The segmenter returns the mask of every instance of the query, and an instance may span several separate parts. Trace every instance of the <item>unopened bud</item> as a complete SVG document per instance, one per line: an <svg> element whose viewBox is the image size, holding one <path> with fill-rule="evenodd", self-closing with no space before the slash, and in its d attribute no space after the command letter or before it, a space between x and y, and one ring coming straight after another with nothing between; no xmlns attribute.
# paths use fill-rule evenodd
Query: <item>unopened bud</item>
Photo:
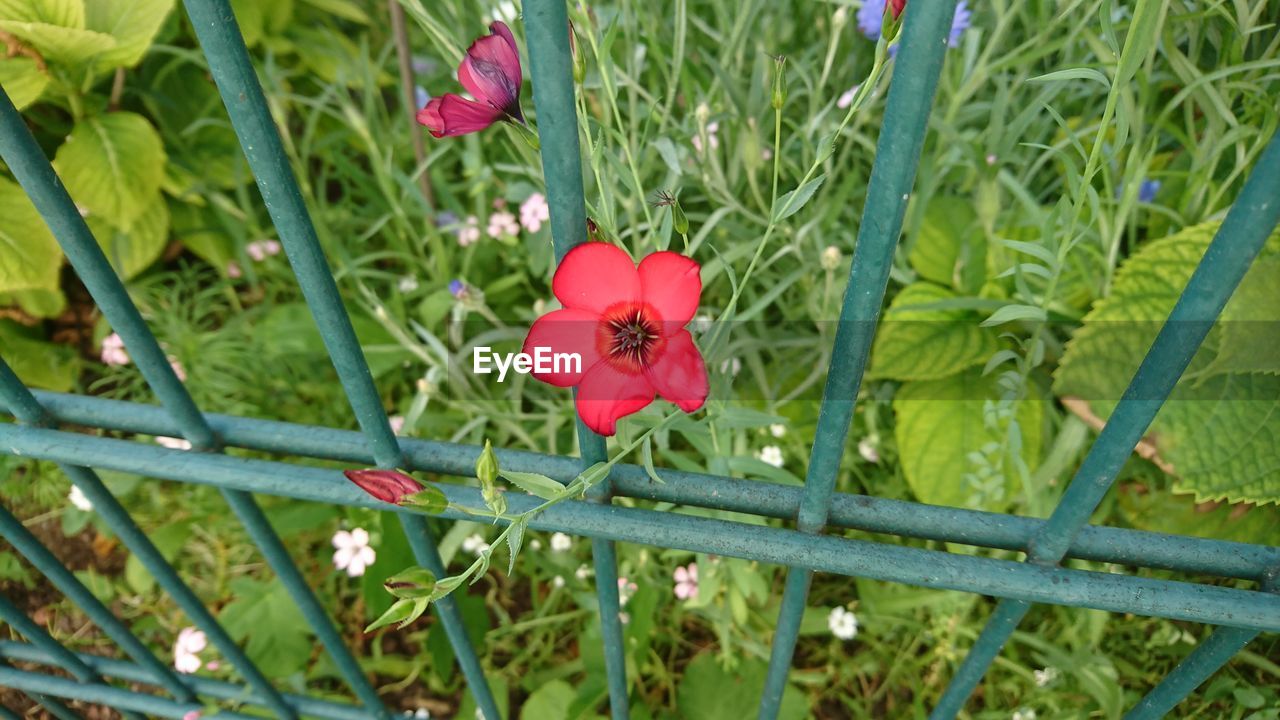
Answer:
<svg viewBox="0 0 1280 720"><path fill-rule="evenodd" d="M689 221L677 197L671 206L673 226L676 232L683 236L687 236L689 229Z"/></svg>
<svg viewBox="0 0 1280 720"><path fill-rule="evenodd" d="M832 17L832 22L833 30L839 31L847 23L848 17L848 10L847 6L842 5L837 8Z"/></svg>
<svg viewBox="0 0 1280 720"><path fill-rule="evenodd" d="M374 498L388 503L402 505L406 497L420 492L425 488L411 477L395 470L366 469L364 470L348 470L343 473L348 479Z"/></svg>
<svg viewBox="0 0 1280 720"><path fill-rule="evenodd" d="M822 268L829 271L834 270L838 268L843 258L840 249L833 245L825 248L822 253L820 263Z"/></svg>
<svg viewBox="0 0 1280 720"><path fill-rule="evenodd" d="M786 60L785 56L780 55L774 58L775 66L775 72L772 91L772 107L776 110L780 110L783 106L786 99L785 64Z"/></svg>
<svg viewBox="0 0 1280 720"><path fill-rule="evenodd" d="M476 462L475 468L476 476L484 486L494 486L497 480L500 470L498 460L489 440L486 439L484 447Z"/></svg>
<svg viewBox="0 0 1280 720"><path fill-rule="evenodd" d="M422 567L412 567L390 577L384 582L384 586L389 593L397 598L408 599L430 598L436 587L436 578L434 574Z"/></svg>

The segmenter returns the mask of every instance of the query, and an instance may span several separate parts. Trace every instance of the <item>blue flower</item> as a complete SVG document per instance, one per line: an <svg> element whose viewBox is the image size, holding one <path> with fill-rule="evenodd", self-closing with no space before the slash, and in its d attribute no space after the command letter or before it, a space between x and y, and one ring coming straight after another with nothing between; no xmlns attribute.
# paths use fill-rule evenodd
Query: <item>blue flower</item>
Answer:
<svg viewBox="0 0 1280 720"><path fill-rule="evenodd" d="M1154 201L1156 195L1159 191L1161 187L1161 180L1146 179L1140 185L1138 195L1138 200L1143 203L1150 203Z"/></svg>
<svg viewBox="0 0 1280 720"><path fill-rule="evenodd" d="M436 226L443 228L455 225L460 221L456 214L446 210L437 213L435 221Z"/></svg>
<svg viewBox="0 0 1280 720"><path fill-rule="evenodd" d="M879 41L881 34L882 22L886 7L886 0L865 0L856 15L857 24L861 32L872 41ZM948 41L950 47L958 47L963 33L971 26L972 14L967 5L967 0L960 0L956 8ZM896 54L896 45L890 48L890 54Z"/></svg>
<svg viewBox="0 0 1280 720"><path fill-rule="evenodd" d="M456 279L450 281L448 288L452 296L456 298L460 298L465 294L467 287L463 281Z"/></svg>
<svg viewBox="0 0 1280 720"><path fill-rule="evenodd" d="M414 88L414 92L416 107L421 108L426 106L430 99L429 93L420 85L416 85Z"/></svg>

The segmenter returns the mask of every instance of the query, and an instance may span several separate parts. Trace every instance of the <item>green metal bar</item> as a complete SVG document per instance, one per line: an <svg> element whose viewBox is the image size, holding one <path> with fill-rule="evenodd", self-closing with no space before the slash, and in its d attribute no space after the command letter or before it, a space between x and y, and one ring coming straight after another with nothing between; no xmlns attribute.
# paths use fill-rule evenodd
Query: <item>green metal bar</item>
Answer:
<svg viewBox="0 0 1280 720"><path fill-rule="evenodd" d="M1121 398L1052 515L1029 543L1028 562L1042 566L1057 565L1112 485L1115 478L1156 415L1280 219L1280 132L1274 135L1263 153ZM930 716L934 720L944 720L955 717L1028 608L1015 601L1002 601Z"/></svg>
<svg viewBox="0 0 1280 720"><path fill-rule="evenodd" d="M28 692L27 695L36 703L43 708L58 720L81 720L81 717L58 700L49 696L34 692ZM0 660L0 668L11 668L11 665Z"/></svg>
<svg viewBox="0 0 1280 720"><path fill-rule="evenodd" d="M909 196L914 182L957 0L916 3L904 15L903 38L890 88L851 268L846 287L797 520L799 531L819 534L828 522L834 487L883 300ZM778 716L811 580L806 571L793 568L788 573L759 711L761 720L771 720Z"/></svg>
<svg viewBox="0 0 1280 720"><path fill-rule="evenodd" d="M368 720L369 714L363 707L319 699L307 695L283 694L286 701L302 715L327 720ZM243 685L192 675L187 680L200 696L238 702L261 707L265 705L264 700ZM136 664L95 655L79 653L78 658L103 676L128 682L154 685L154 678L148 670ZM49 655L27 643L7 641L0 641L0 658L51 665L55 663Z"/></svg>
<svg viewBox="0 0 1280 720"><path fill-rule="evenodd" d="M195 700L195 696L170 667L165 665L70 571L4 506L0 505L0 534L59 590L79 606L84 613L143 668L149 673L149 682L155 682L181 701L190 702Z"/></svg>
<svg viewBox="0 0 1280 720"><path fill-rule="evenodd" d="M1154 688L1125 715L1125 720L1160 720L1192 692L1229 661L1259 634L1257 630L1229 627L1219 627L1163 678L1161 682ZM1277 592L1280 586L1280 565L1262 582L1262 589L1267 592Z"/></svg>
<svg viewBox="0 0 1280 720"><path fill-rule="evenodd" d="M100 683L104 680L97 672L82 662L78 656L70 651L49 634L46 630L27 617L25 613L11 602L7 597L0 595L0 620L8 624L28 639L32 645L50 655L54 664L70 673L81 683ZM140 715L126 711L121 714L130 720L145 720Z"/></svg>
<svg viewBox="0 0 1280 720"><path fill-rule="evenodd" d="M582 536L716 554L845 575L1024 600L1280 632L1280 596L1262 592L1078 570L837 537L681 514L568 500L544 511L531 525L533 529L572 532ZM96 466L154 477L333 504L382 509L389 508L352 485L336 470L230 456L184 452L152 445L46 429L0 424L0 447L18 455L56 461L93 456ZM450 502L474 507L483 502L477 487L440 484ZM521 493L507 493L508 504L513 514L531 509L542 501ZM450 509L441 516L450 519L471 519L464 512Z"/></svg>
<svg viewBox="0 0 1280 720"><path fill-rule="evenodd" d="M960 544L1023 551L1044 520L853 494L835 493L828 521L831 526ZM1086 526L1074 541L1067 556L1093 561L1256 580L1269 568L1280 563L1280 548L1102 526ZM795 517L802 492L801 488L662 468L663 484L653 483L642 466L619 463L611 473L614 494L639 499L705 507L777 518ZM207 413L208 422L227 445L267 452L366 464L373 461L359 432ZM176 427L161 409L150 405L36 390L35 397L55 420L64 423L155 435L176 435ZM469 478L480 446L401 438L407 468ZM497 450L503 468L544 474L567 484L581 469L581 459L516 450Z"/></svg>
<svg viewBox="0 0 1280 720"><path fill-rule="evenodd" d="M187 439L198 449L216 451L221 445L172 367L95 240L19 116L6 99L0 107L0 152L13 167L16 177L37 203L37 207L56 236L68 258L114 328L120 334L143 375ZM358 696L372 708L381 708L381 702L301 574L251 496L225 490L224 497L278 575Z"/></svg>
<svg viewBox="0 0 1280 720"><path fill-rule="evenodd" d="M587 219L584 194L567 10L563 0L527 0L523 9L543 168L556 258L559 262L571 248L587 240ZM628 720L629 702L625 660L625 649L620 614L616 550L612 543L593 538L592 549L612 720ZM606 442L578 419L577 426L582 469L607 459ZM590 491L593 502L609 505L612 495L611 479L607 478Z"/></svg>
<svg viewBox="0 0 1280 720"><path fill-rule="evenodd" d="M230 5L226 0L183 0L247 160L322 337L357 420L363 430L376 464L387 469L402 466L403 457L315 232ZM468 641L452 598L436 605L477 705L489 720L498 720L497 706L480 669L478 657ZM418 561L427 566L436 554L434 542L421 524L413 523L404 528ZM371 689L356 689L361 696L376 695Z"/></svg>
<svg viewBox="0 0 1280 720"><path fill-rule="evenodd" d="M273 711L283 718L295 718L293 712L268 681L174 569L92 470L76 464L88 456L78 456L59 463L61 469L82 492L111 529L151 572L161 586L257 691L267 698ZM19 411L18 419L25 423L37 424L47 419L27 390L5 362L0 357L0 398L11 408ZM0 127L0 139L7 134Z"/></svg>
<svg viewBox="0 0 1280 720"><path fill-rule="evenodd" d="M191 711L204 711L203 707L197 704L180 702L99 683L81 683L61 677L0 667L0 686L9 687L29 693L34 693L107 706L118 709L127 717L155 716L180 719ZM225 720L260 720L262 718L235 712L221 711L210 715L202 715L203 718ZM71 718L78 720L74 713Z"/></svg>

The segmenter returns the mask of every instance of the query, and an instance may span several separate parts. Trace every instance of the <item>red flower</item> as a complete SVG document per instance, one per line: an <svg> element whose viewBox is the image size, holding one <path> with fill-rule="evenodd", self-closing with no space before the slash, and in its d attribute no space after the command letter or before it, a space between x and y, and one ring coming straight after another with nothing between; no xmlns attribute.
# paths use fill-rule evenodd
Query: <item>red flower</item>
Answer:
<svg viewBox="0 0 1280 720"><path fill-rule="evenodd" d="M891 9L894 19L897 20L903 11L907 0L889 0L889 5Z"/></svg>
<svg viewBox="0 0 1280 720"><path fill-rule="evenodd" d="M507 25L500 21L490 24L492 34L476 39L469 48L458 70L458 79L462 85L476 100L471 100L452 93L433 98L416 114L417 121L428 128L434 137L455 136L483 130L499 120L524 121L518 98L522 84L522 70L515 40Z"/></svg>
<svg viewBox="0 0 1280 720"><path fill-rule="evenodd" d="M573 353L581 358L580 368L567 363L548 362L554 371L544 372L535 364L533 376L558 387L578 387L577 412L588 427L602 435L614 435L618 419L648 406L658 394L691 414L702 406L709 390L704 360L685 327L697 309L701 288L698 263L675 252L654 252L636 266L625 252L607 243L587 242L572 249L561 262L553 278L553 291L564 307L544 315L533 324L524 343L524 352L536 357L538 347L552 353Z"/></svg>
<svg viewBox="0 0 1280 720"><path fill-rule="evenodd" d="M406 496L416 494L424 489L422 485L408 475L392 470L365 469L363 470L345 470L344 475L352 482L376 499L393 504L400 505Z"/></svg>

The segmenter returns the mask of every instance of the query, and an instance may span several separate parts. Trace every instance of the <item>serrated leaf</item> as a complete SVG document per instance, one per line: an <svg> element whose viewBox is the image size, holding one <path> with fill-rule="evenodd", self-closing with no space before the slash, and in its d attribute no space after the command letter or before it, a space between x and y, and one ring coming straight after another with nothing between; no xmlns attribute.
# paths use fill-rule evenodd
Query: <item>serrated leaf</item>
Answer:
<svg viewBox="0 0 1280 720"><path fill-rule="evenodd" d="M986 422L987 405L1000 397L996 377L984 376L975 368L939 380L919 381L904 383L894 397L893 406L896 415L895 436L907 483L919 500L926 503L962 507L973 507L979 497L966 477L978 469L971 455L990 443L1003 440L1002 427L989 428ZM1040 456L1044 402L1034 399L1021 402L1016 413L1020 434L1023 460L1030 470L1034 470ZM1005 498L1011 497L1017 486L1014 473L1006 472L1004 480ZM1008 503L988 503L981 509L1002 510Z"/></svg>
<svg viewBox="0 0 1280 720"><path fill-rule="evenodd" d="M99 216L114 226L126 230L152 203L159 189L166 159L160 137L148 121L140 115L127 112L117 112L87 118L76 124L68 138L55 155L54 166L74 201L91 216Z"/></svg>
<svg viewBox="0 0 1280 720"><path fill-rule="evenodd" d="M1267 348L1274 363L1274 339L1248 337L1259 329L1274 334L1276 308L1257 305L1271 295L1280 248L1279 233L1273 235L1229 302L1223 320L1216 324L1151 426L1148 437L1164 467L1171 469L1178 492L1194 493L1198 499L1280 503L1280 376L1263 372L1229 372L1236 368L1266 370ZM1120 398L1211 241L1219 224L1206 222L1140 247L1117 271L1111 295L1096 304L1067 345L1053 385L1055 393L1085 400L1094 414L1106 419ZM1254 312L1273 319L1269 322L1248 322ZM1247 318L1233 330L1232 317Z"/></svg>
<svg viewBox="0 0 1280 720"><path fill-rule="evenodd" d="M807 204L825 180L825 174L821 174L810 180L798 188L789 192L778 198L775 207L773 222L779 222L795 214Z"/></svg>
<svg viewBox="0 0 1280 720"><path fill-rule="evenodd" d="M895 297L878 329L873 348L868 377L875 379L922 380L942 378L987 361L1000 349L995 333L980 326L980 319L974 312L965 310L912 310L911 307L944 302L956 299L956 295L946 288L927 282L916 282L906 287Z"/></svg>
<svg viewBox="0 0 1280 720"><path fill-rule="evenodd" d="M908 256L909 262L921 277L943 286L954 288L963 293L975 294L980 290L986 275L986 239L978 226L976 212L968 201L953 197L936 197L930 200Z"/></svg>
<svg viewBox="0 0 1280 720"><path fill-rule="evenodd" d="M564 486L551 478L540 474L505 470L501 470L500 475L521 489L528 493L548 500L556 497L563 492Z"/></svg>
<svg viewBox="0 0 1280 720"><path fill-rule="evenodd" d="M110 262L122 279L128 280L135 276L155 262L162 254L167 244L170 218L167 205L162 196L157 192L141 214L135 218L127 230L117 227L102 217L91 215L86 218L86 222Z"/></svg>
<svg viewBox="0 0 1280 720"><path fill-rule="evenodd" d="M522 545L527 521L522 520L513 522L506 536L506 541L509 552L509 558L508 575L513 574L515 563Z"/></svg>
<svg viewBox="0 0 1280 720"><path fill-rule="evenodd" d="M18 110L22 110L40 97L50 81L50 76L47 70L42 70L33 58L18 56L0 61L0 85Z"/></svg>
<svg viewBox="0 0 1280 720"><path fill-rule="evenodd" d="M1257 372L1275 374L1280 373L1280 299L1280 284L1275 280L1280 277L1280 255L1259 259L1233 295L1223 312L1218 353L1213 362L1205 372L1212 374Z"/></svg>
<svg viewBox="0 0 1280 720"><path fill-rule="evenodd" d="M86 5L85 24L87 29L109 35L116 40L116 46L99 54L93 59L98 69L108 69L122 66L131 67L138 63L146 51L174 5L174 0L93 0Z"/></svg>
<svg viewBox="0 0 1280 720"><path fill-rule="evenodd" d="M62 261L61 250L39 214L20 186L4 178L0 178L0 243L0 293L32 289L56 290L59 285L59 271Z"/></svg>

